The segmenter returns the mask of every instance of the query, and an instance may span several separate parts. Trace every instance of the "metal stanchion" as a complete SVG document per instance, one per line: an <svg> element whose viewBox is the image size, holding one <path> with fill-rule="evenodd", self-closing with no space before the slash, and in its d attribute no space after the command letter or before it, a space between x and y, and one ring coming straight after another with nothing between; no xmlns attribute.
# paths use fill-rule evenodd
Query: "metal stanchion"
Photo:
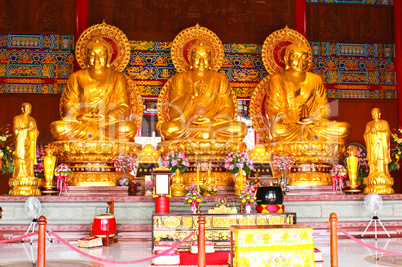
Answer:
<svg viewBox="0 0 402 267"><path fill-rule="evenodd" d="M204 215L200 215L199 219L198 220L199 227L198 240L198 267L205 267L206 265L205 246L205 219Z"/></svg>
<svg viewBox="0 0 402 267"><path fill-rule="evenodd" d="M38 252L37 263L37 267L45 267L46 251L46 223L47 225L46 217L42 215L39 219L38 223L39 227L38 242Z"/></svg>
<svg viewBox="0 0 402 267"><path fill-rule="evenodd" d="M331 263L331 267L338 267L338 253L337 234L337 216L335 213L331 213L330 216L330 249Z"/></svg>

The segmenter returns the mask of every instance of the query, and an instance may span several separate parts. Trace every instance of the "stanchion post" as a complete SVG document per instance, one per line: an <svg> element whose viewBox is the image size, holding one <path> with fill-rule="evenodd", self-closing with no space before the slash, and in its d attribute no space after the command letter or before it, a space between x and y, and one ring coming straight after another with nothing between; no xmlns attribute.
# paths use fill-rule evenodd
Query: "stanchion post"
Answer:
<svg viewBox="0 0 402 267"><path fill-rule="evenodd" d="M331 263L331 267L338 267L338 253L337 234L337 220L338 222L337 216L335 213L331 213L330 216L330 249Z"/></svg>
<svg viewBox="0 0 402 267"><path fill-rule="evenodd" d="M206 266L205 247L205 219L204 215L200 215L198 221L199 226L198 241L198 267L204 267Z"/></svg>
<svg viewBox="0 0 402 267"><path fill-rule="evenodd" d="M46 222L46 217L42 215L39 219L38 223L39 227L38 242L38 249L37 266L40 267L45 267L46 251L46 228L47 220Z"/></svg>

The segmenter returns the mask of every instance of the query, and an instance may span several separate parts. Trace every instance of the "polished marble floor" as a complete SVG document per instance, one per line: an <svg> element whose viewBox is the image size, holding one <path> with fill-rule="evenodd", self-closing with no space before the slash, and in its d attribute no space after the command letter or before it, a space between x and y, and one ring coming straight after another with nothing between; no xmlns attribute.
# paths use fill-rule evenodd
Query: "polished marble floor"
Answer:
<svg viewBox="0 0 402 267"><path fill-rule="evenodd" d="M402 266L402 256L394 256L386 254L378 253L363 246L350 239L338 239L339 261L339 266L343 267L372 266ZM151 243L142 241L126 241L116 243L108 247L88 249L83 250L93 256L116 261L133 261L147 258L152 256L151 249ZM61 243L51 243L47 242L46 261L46 266L51 267L56 266L60 267L81 266L91 266L95 267L110 266L152 266L150 261L137 264L130 264L126 265L116 264L101 264L91 263L91 259L84 257ZM35 239L31 247L29 239L22 243L12 243L0 244L0 266L15 267L36 266L32 261L36 261L37 253L37 247ZM398 252L402 252L402 238L379 238L376 243L375 238L364 238L363 241L373 246L390 251ZM331 266L330 256L329 239L321 237L315 240L315 246L322 251L323 261L322 266ZM76 247L76 242L70 242L70 244Z"/></svg>

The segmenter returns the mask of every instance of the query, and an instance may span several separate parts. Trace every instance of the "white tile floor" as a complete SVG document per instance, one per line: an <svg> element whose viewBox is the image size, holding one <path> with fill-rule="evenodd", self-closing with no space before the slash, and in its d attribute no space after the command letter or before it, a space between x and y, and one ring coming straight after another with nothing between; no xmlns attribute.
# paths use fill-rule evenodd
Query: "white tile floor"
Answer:
<svg viewBox="0 0 402 267"><path fill-rule="evenodd" d="M352 240L348 239L338 239L339 261L339 266L343 267L370 266L402 266L402 256L397 256L385 255L378 253L376 257L376 252L368 249ZM119 261L130 261L142 259L152 256L150 242L130 241L116 243L110 247L87 249L85 251L97 257ZM110 264L106 265L90 263L91 260L81 255L60 243L47 243L48 248L46 253L47 267L82 266L92 266L96 267L107 266L151 266L151 261L133 265ZM35 266L29 261L37 258L37 249L36 240L31 247L28 239L25 243L12 243L0 244L0 266L15 267ZM402 238L379 238L377 242L377 247L383 249L396 252L402 252ZM324 262L323 267L331 266L330 257L329 239L321 238L315 241L315 246L321 250ZM366 238L362 241L374 246L376 245L374 238ZM72 245L76 246L76 242L71 242ZM380 258L376 263L375 258Z"/></svg>

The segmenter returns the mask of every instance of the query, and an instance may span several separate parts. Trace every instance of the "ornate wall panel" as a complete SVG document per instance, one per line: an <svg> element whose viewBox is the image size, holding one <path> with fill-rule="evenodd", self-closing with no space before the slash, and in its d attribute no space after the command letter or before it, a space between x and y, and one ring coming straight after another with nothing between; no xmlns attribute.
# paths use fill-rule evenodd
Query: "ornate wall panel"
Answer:
<svg viewBox="0 0 402 267"><path fill-rule="evenodd" d="M331 42L371 43L394 43L393 9L393 5L367 5L345 4L309 3L307 3L307 28L308 38L310 41Z"/></svg>
<svg viewBox="0 0 402 267"><path fill-rule="evenodd" d="M89 0L89 26L104 21L118 27L125 32L130 40L173 41L174 37L182 30L198 23L202 26L207 27L218 35L224 43L262 43L268 34L287 25L293 29L295 25L294 14L294 0L272 0L268 1L250 0L239 1L227 0L178 0L174 1L168 0L117 0L113 1L105 0Z"/></svg>
<svg viewBox="0 0 402 267"><path fill-rule="evenodd" d="M75 22L75 0L4 0L0 0L0 33L38 34L74 34Z"/></svg>

